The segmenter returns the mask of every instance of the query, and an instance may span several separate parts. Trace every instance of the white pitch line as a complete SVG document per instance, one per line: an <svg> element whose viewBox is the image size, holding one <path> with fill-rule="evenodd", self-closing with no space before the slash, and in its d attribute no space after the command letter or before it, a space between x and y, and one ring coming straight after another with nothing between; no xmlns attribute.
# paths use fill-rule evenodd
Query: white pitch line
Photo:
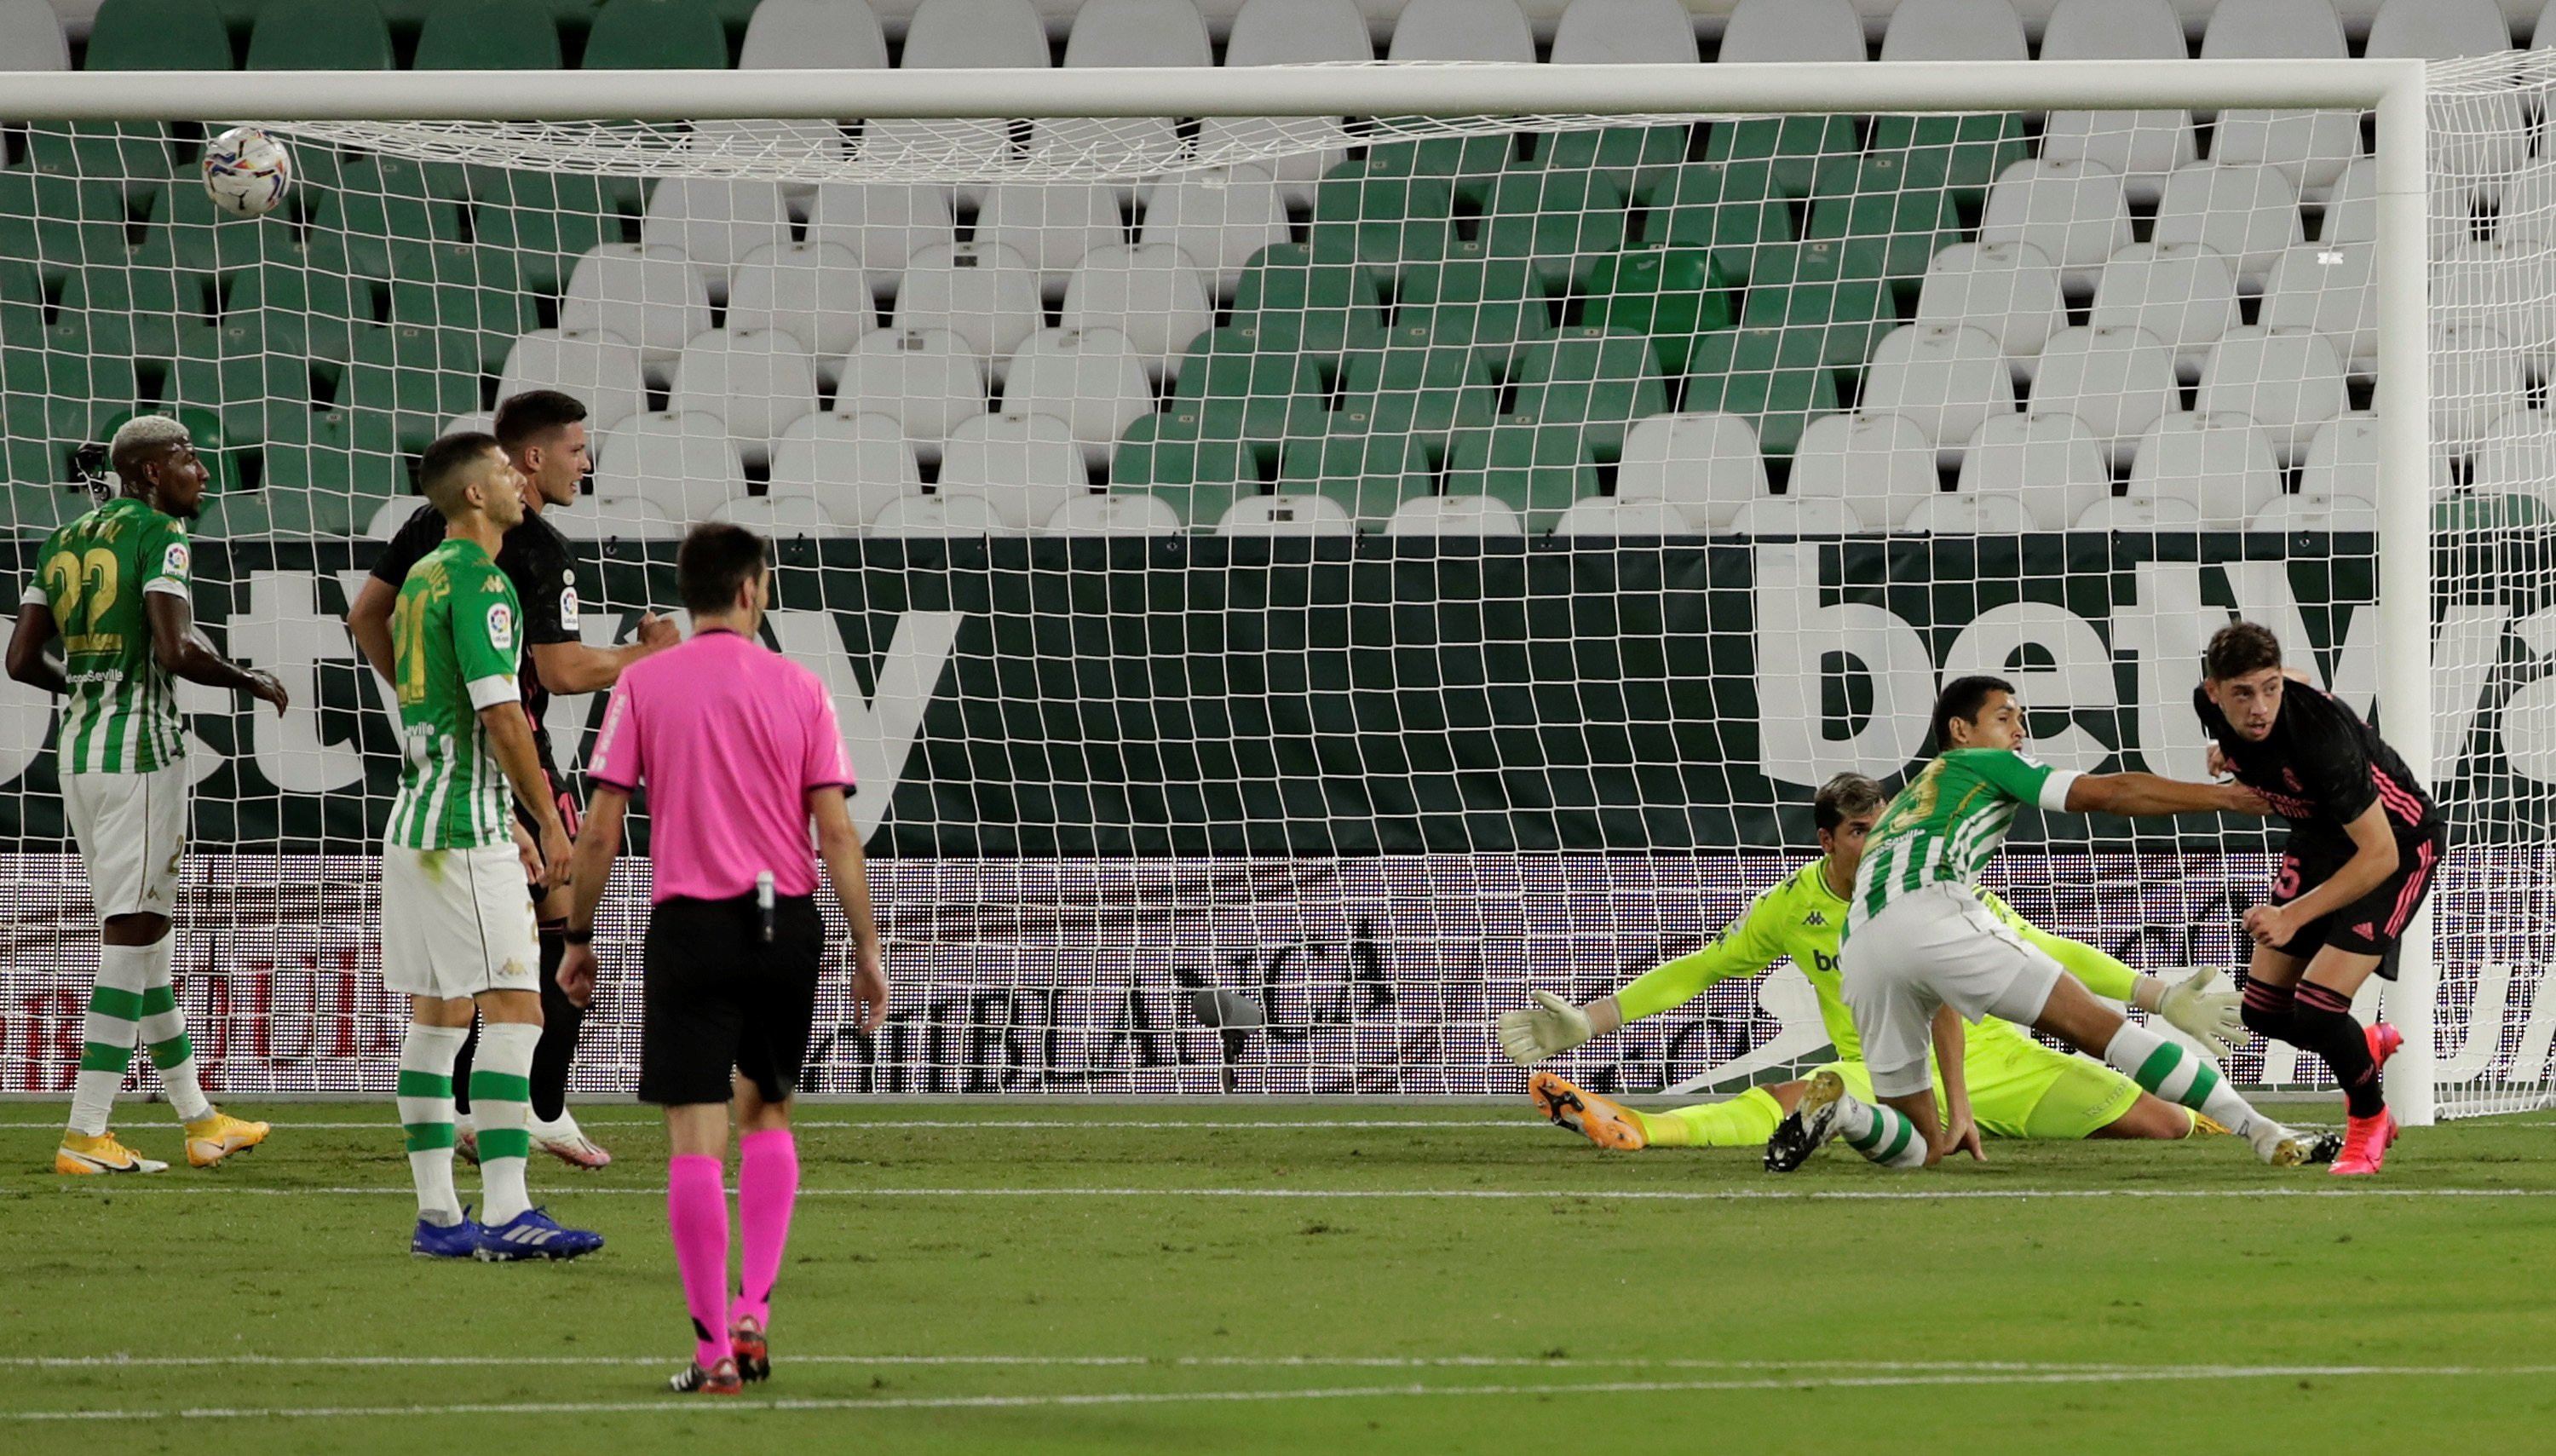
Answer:
<svg viewBox="0 0 2556 1456"><path fill-rule="evenodd" d="M2492 1367L2220 1366L2005 1373L1979 1372L1679 1381L1632 1381L1467 1386L1398 1385L1292 1390L823 1398L703 1401L663 1396L644 1400L564 1402L494 1402L353 1406L280 1406L76 1409L7 1412L5 1418L26 1423L170 1419L346 1419L469 1415L696 1414L747 1410L798 1412L882 1410L1059 1408L1227 1402L1267 1402L1382 1398L1658 1394L1799 1390L2081 1385L2363 1377L2421 1379L2527 1378L2556 1374L2556 1366Z"/></svg>
<svg viewBox="0 0 2556 1456"><path fill-rule="evenodd" d="M841 1121L793 1120L795 1129L875 1129L897 1131L916 1129L1235 1129L1280 1130L1366 1129L1530 1130L1547 1128L1547 1123L1534 1120L1489 1121L1360 1120L1232 1121L1228 1120L897 1120L885 1119ZM395 1118L376 1122L306 1122L268 1119L280 1130L399 1130ZM663 1126L661 1120L583 1120L580 1126L655 1128ZM61 1130L61 1122L0 1123L0 1130Z"/></svg>
<svg viewBox="0 0 2556 1456"><path fill-rule="evenodd" d="M1048 1355L812 1355L793 1352L786 1358L791 1365L1006 1368L1115 1368L1119 1367L1284 1369L1321 1368L1431 1369L1641 1369L1739 1371L1796 1370L1875 1372L2095 1373L2156 1369L2111 1362L1904 1361L1876 1360L1786 1361L1641 1357L1439 1356L1434 1357ZM304 1368L654 1367L669 1363L663 1353L649 1356L49 1356L0 1358L0 1367L43 1369L141 1369L218 1367Z"/></svg>
<svg viewBox="0 0 2556 1456"><path fill-rule="evenodd" d="M2310 1199L2412 1198L2556 1198L2556 1188L2470 1188L2283 1187L2211 1189L2044 1188L1986 1189L1945 1187L1934 1190L1764 1189L1358 1189L1069 1186L1005 1188L961 1187L800 1188L799 1197L889 1198L1053 1198L1342 1200L1590 1200L1694 1202L1770 1201L1895 1201L2074 1199L2130 1199L2134 1200L2297 1198ZM411 1187L255 1187L115 1181L101 1186L85 1182L59 1186L65 1193L94 1191L109 1197L135 1195L304 1197L313 1196L415 1196ZM567 1197L663 1197L662 1189L626 1187L597 1187L562 1191ZM0 1184L0 1193L34 1191Z"/></svg>

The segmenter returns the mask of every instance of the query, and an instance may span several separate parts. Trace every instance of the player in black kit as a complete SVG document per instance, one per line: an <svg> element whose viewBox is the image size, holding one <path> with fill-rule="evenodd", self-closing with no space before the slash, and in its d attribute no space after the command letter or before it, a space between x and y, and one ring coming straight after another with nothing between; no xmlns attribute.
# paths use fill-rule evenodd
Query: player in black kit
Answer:
<svg viewBox="0 0 2556 1456"><path fill-rule="evenodd" d="M2424 788L2368 724L2334 697L2283 671L2279 641L2263 626L2238 620L2214 633L2205 651L2205 680L2194 694L2195 711L2214 740L2212 766L2261 793L2292 828L2271 899L2245 912L2244 925L2255 941L2243 1001L2243 1020L2258 1033L2310 1050L2325 1060L2344 1089L2349 1116L2346 1143L2331 1172L2345 1176L2376 1174L2397 1131L2383 1099L2380 1069L2402 1040L2390 1024L2360 1028L2349 1010L2355 994L2372 972L2393 980L2392 948L2427 896L2446 848L2446 825Z"/></svg>
<svg viewBox="0 0 2556 1456"><path fill-rule="evenodd" d="M591 647L581 639L578 585L567 541L541 512L575 501L589 464L584 405L558 390L533 390L507 398L498 408L492 433L529 484L524 520L506 532L496 564L510 580L521 602L528 663L518 678L544 770L572 836L579 826L575 796L560 771L544 725L550 695L606 691L628 663L680 640L674 622L646 613L634 643L612 648ZM564 1105L570 1068L585 1009L559 991L556 974L564 956L569 897L565 884L537 901L543 1028L531 1068L532 1144L581 1168L603 1167L611 1156L583 1133ZM349 611L349 629L385 683L392 682L391 610L410 568L444 539L447 524L431 505L422 506L393 538ZM467 1116L466 1088L472 1045L466 1042L453 1071L456 1113ZM470 1134L463 1130L461 1147L476 1156Z"/></svg>

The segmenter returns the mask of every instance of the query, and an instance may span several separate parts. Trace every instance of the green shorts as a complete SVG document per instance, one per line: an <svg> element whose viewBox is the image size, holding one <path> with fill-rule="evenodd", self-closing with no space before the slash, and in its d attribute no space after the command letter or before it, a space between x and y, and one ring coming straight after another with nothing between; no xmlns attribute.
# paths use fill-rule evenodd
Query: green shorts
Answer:
<svg viewBox="0 0 2556 1456"><path fill-rule="evenodd" d="M2139 1086L2110 1067L2022 1038L1985 1040L1975 1037L1969 1043L1966 1070L1974 1117L1984 1134L1997 1137L2063 1140L2084 1139L2125 1115L2140 1096ZM1824 1068L1839 1073L1856 1097L1869 1101L1872 1095L1865 1067L1857 1061ZM1943 1091L1939 1077L1935 1089L1940 1100Z"/></svg>

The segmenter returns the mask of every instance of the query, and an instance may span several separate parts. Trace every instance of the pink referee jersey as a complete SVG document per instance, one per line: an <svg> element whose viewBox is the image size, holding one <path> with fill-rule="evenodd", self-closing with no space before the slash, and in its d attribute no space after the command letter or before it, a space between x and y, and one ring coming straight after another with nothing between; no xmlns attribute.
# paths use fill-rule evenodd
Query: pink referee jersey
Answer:
<svg viewBox="0 0 2556 1456"><path fill-rule="evenodd" d="M813 894L818 876L806 793L817 787L851 787L852 776L831 702L816 674L731 630L712 629L626 667L614 689L587 777L626 792L648 787L654 898L728 899L753 891L758 872L771 870L778 894Z"/></svg>

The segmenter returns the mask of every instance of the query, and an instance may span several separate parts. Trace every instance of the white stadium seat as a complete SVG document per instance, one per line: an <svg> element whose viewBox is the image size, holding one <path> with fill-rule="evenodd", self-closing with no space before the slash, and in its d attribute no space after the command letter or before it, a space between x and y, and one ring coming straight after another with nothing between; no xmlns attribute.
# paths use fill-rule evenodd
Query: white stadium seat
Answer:
<svg viewBox="0 0 2556 1456"><path fill-rule="evenodd" d="M1983 419L2015 410L2013 380L1994 337L1978 329L1916 324L1895 330L1876 345L1858 408L1869 414L1899 414L1914 422L1944 460L1956 463L1963 447Z"/></svg>
<svg viewBox="0 0 2556 1456"><path fill-rule="evenodd" d="M2375 367L2377 343L2377 297L2374 279L2374 245L2369 243L2317 243L2286 249L2269 273L2259 319L2268 328L2306 328L2328 337L2353 371L2365 373Z"/></svg>
<svg viewBox="0 0 2556 1456"><path fill-rule="evenodd" d="M1149 493L1139 491L1085 495L1066 500L1044 523L1040 530L1048 534L1179 534L1184 528L1179 515L1167 502Z"/></svg>
<svg viewBox="0 0 2556 1456"><path fill-rule="evenodd" d="M828 514L815 499L803 496L749 497L734 499L714 511L710 519L747 528L769 539L813 538L818 539L854 535L858 524L839 521Z"/></svg>
<svg viewBox="0 0 2556 1456"><path fill-rule="evenodd" d="M1800 497L1788 495L1767 497L1749 502L1734 517L1728 529L1736 535L1762 536L1853 534L1870 529L1847 499L1824 496Z"/></svg>
<svg viewBox="0 0 2556 1456"><path fill-rule="evenodd" d="M2046 121L2041 156L2045 160L2101 163L2122 177L2125 195L2134 204L2153 205L2168 173L2198 156L2191 114L2184 110L2051 112ZM2052 61L2188 60L2189 48L2171 0L2060 0L2045 23L2040 59Z"/></svg>
<svg viewBox="0 0 2556 1456"><path fill-rule="evenodd" d="M663 386L685 341L711 326L710 300L702 276L680 250L664 245L601 244L583 255L573 270L559 312L563 331L612 334L638 346L641 368L652 384Z"/></svg>
<svg viewBox="0 0 2556 1456"><path fill-rule="evenodd" d="M1628 502L1659 501L1673 504L1704 529L1724 529L1746 502L1768 496L1770 492L1758 440L1752 425L1743 417L1716 412L1647 417L1633 422L1625 435L1616 482L1616 499Z"/></svg>
<svg viewBox="0 0 2556 1456"><path fill-rule="evenodd" d="M390 541L412 516L421 503L420 498L413 496L399 496L382 501L370 517L364 531L365 539Z"/></svg>
<svg viewBox="0 0 2556 1456"><path fill-rule="evenodd" d="M2023 24L2008 0L1901 0L1890 15L1879 58L1883 62L2028 61L2031 55Z"/></svg>
<svg viewBox="0 0 2556 1456"><path fill-rule="evenodd" d="M868 525L870 535L892 537L978 536L992 534L1006 530L990 503L979 495L908 495L886 504Z"/></svg>
<svg viewBox="0 0 2556 1456"><path fill-rule="evenodd" d="M2149 531L2170 528L2201 529L2201 520L2198 507L2188 500L2126 495L2103 500L2088 509L2074 524L2074 529L2084 531Z"/></svg>
<svg viewBox="0 0 2556 1456"><path fill-rule="evenodd" d="M2256 514L2246 527L2254 531L2347 532L2374 532L2377 527L2375 504L2360 497L2304 492L2281 496Z"/></svg>
<svg viewBox="0 0 2556 1456"><path fill-rule="evenodd" d="M2349 164L2331 191L2318 235L2328 242L2375 242L2377 230L2375 159L2364 158ZM2429 209L2430 252L2434 257L2471 238L2474 231L2474 197L2469 181L2435 174ZM2517 174L2503 186L2501 220L2497 235L2505 239L2537 236L2543 229L2538 219L2546 215L2547 203L2531 201L2530 190L2556 184L2556 172L2547 173L2548 182L2539 182L2545 163Z"/></svg>
<svg viewBox="0 0 2556 1456"><path fill-rule="evenodd" d="M1406 0L1395 22L1387 56L1390 61L1488 62L1533 63L1536 59L1534 36L1526 18L1512 0Z"/></svg>
<svg viewBox="0 0 2556 1456"><path fill-rule="evenodd" d="M2135 440L2179 401L2172 352L2154 337L2136 330L2077 327L2060 331L2044 348L2032 398L2034 412L2073 415L2086 427L2115 465L2128 462Z"/></svg>
<svg viewBox="0 0 2556 1456"><path fill-rule="evenodd" d="M816 363L792 336L775 331L722 329L704 331L687 343L674 371L669 410L678 413L701 412L721 418L745 464L758 467L768 463L772 442L795 422L818 408Z"/></svg>
<svg viewBox="0 0 2556 1456"><path fill-rule="evenodd" d="M2360 115L2355 111L2231 108L2219 116L2213 150L2214 160L2229 164L2269 164L2281 169L2295 193L2321 199L2345 163L2360 153ZM2349 55L2342 24L2329 0L2224 0L2213 10L2199 55L2203 59L2342 59Z"/></svg>
<svg viewBox="0 0 2556 1456"><path fill-rule="evenodd" d="M2531 49L2556 48L2556 0L2548 0L2546 6L2540 10L2536 24L2532 31Z"/></svg>
<svg viewBox="0 0 2556 1456"><path fill-rule="evenodd" d="M1830 415L1811 421L1800 437L1787 489L1788 499L1827 497L1847 500L1860 520L1889 528L1941 490L1934 446L1914 422L1898 415Z"/></svg>
<svg viewBox="0 0 2556 1456"><path fill-rule="evenodd" d="M1965 453L1957 492L1970 497L2011 496L2040 530L2064 531L2088 508L2110 495L2111 478L2103 448L2085 424L2072 415L2036 413L1990 417L1974 434Z"/></svg>
<svg viewBox="0 0 2556 1456"><path fill-rule="evenodd" d="M738 68L882 68L889 64L883 27L866 0L759 0L749 21L739 54Z"/></svg>
<svg viewBox="0 0 2556 1456"><path fill-rule="evenodd" d="M974 240L1009 246L1039 272L1043 296L1061 300L1072 273L1091 250L1125 243L1125 227L1114 193L1106 186L1058 183L998 184L985 188L974 225Z"/></svg>
<svg viewBox="0 0 2556 1456"><path fill-rule="evenodd" d="M2431 316L2437 323L2491 327L2529 358L2543 357L2556 340L2556 298L2550 295L2549 283L2556 280L2556 262L2537 241L2499 242L2476 240L2435 255L2430 277Z"/></svg>
<svg viewBox="0 0 2556 1456"><path fill-rule="evenodd" d="M1171 245L1158 243L1099 249L1088 255L1068 286L1061 322L1068 329L1111 329L1126 335L1151 377L1163 377L1192 339L1214 323L1212 305L1202 274L1185 252Z"/></svg>
<svg viewBox="0 0 2556 1456"><path fill-rule="evenodd" d="M1704 528L1666 500L1627 500L1619 498L1587 498L1577 501L1558 518L1551 534L1557 537L1585 537L1617 538L1705 534Z"/></svg>
<svg viewBox="0 0 2556 1456"><path fill-rule="evenodd" d="M1044 522L1067 500L1090 492L1089 478L1082 452L1066 423L1045 415L982 415L955 426L943 455L938 491L942 496L976 496L984 499L1005 528L1021 532Z"/></svg>
<svg viewBox="0 0 2556 1456"><path fill-rule="evenodd" d="M1045 27L1031 0L920 0L907 25L899 65L904 69L970 67L1043 68L1053 65ZM998 120L975 122L873 119L863 125L862 152L873 161L916 167L991 167L1008 148L1008 124ZM891 266L865 247L861 254L874 268ZM972 199L973 189L959 189Z"/></svg>
<svg viewBox="0 0 2556 1456"><path fill-rule="evenodd" d="M2301 470L2301 492L2375 499L2380 475L2378 426L2374 412L2351 412L2320 428L2313 436Z"/></svg>
<svg viewBox="0 0 2556 1456"><path fill-rule="evenodd" d="M1245 495L1226 508L1216 525L1216 534L1228 536L1355 536L1358 525L1342 504L1326 495L1307 493L1284 493L1272 495Z"/></svg>
<svg viewBox="0 0 2556 1456"><path fill-rule="evenodd" d="M1570 0L1558 21L1550 56L1554 64L1694 63L1700 56L1692 15L1679 0Z"/></svg>
<svg viewBox="0 0 2556 1456"><path fill-rule="evenodd" d="M2020 501L2009 495L1972 496L1956 493L1940 493L1924 500L1893 528L1899 533L1947 535L2018 534L2037 529Z"/></svg>
<svg viewBox="0 0 2556 1456"><path fill-rule="evenodd" d="M2263 431L2279 463L2285 466L2303 455L2316 429L2347 409L2344 363L2327 337L2306 330L2273 330L2255 326L2232 330L2212 351L2196 399L2196 410L2211 415L2232 414L2249 416Z"/></svg>
<svg viewBox="0 0 2556 1456"><path fill-rule="evenodd" d="M895 417L875 414L812 415L793 423L773 448L768 494L774 498L804 496L815 501L830 517L851 525L864 525L891 501L922 492L922 481L912 449Z"/></svg>
<svg viewBox="0 0 2556 1456"><path fill-rule="evenodd" d="M654 184L641 224L642 246L672 246L690 259L702 275L712 302L724 302L734 265L757 248L792 241L791 220L779 184L701 177L667 177Z"/></svg>
<svg viewBox="0 0 2556 1456"><path fill-rule="evenodd" d="M2382 0L2371 22L2364 54L2370 57L2435 60L2488 56L2512 49L2513 42L2509 26L2498 0Z"/></svg>
<svg viewBox="0 0 2556 1456"><path fill-rule="evenodd" d="M2186 381L2197 380L2211 346L2240 322L2236 275L2227 258L2197 243L2148 243L2125 247L2105 266L2088 322L2095 327L2118 327L2145 331L2175 352L2178 376Z"/></svg>
<svg viewBox="0 0 2556 1456"><path fill-rule="evenodd" d="M2166 180L2151 239L2157 243L2198 243L2229 258L2236 269L2239 288L2247 292L2257 292L2282 251L2304 240L2295 189L2277 168L2202 162L2179 168Z"/></svg>
<svg viewBox="0 0 2556 1456"><path fill-rule="evenodd" d="M2056 0L2044 25L2041 52L2042 60L2187 60L2190 53L2182 22L2171 0Z"/></svg>
<svg viewBox="0 0 2556 1456"><path fill-rule="evenodd" d="M1074 15L1063 64L1068 66L1205 66L1214 65L1208 29L1192 0L1083 0Z"/></svg>
<svg viewBox="0 0 2556 1456"><path fill-rule="evenodd" d="M2533 495L2543 499L2556 499L2556 424L2550 424L2547 412L2522 409L2508 412L2490 425L2474 448L2472 485L2479 492Z"/></svg>
<svg viewBox="0 0 2556 1456"><path fill-rule="evenodd" d="M2118 176L2091 162L2054 162L2025 159L2008 165L1990 188L1978 237L1981 243L2020 243L2034 247L2061 270L2063 287L2081 294L2093 290L2106 260L2133 240L2131 220Z"/></svg>
<svg viewBox="0 0 2556 1456"><path fill-rule="evenodd" d="M536 388L553 388L577 399L587 407L589 431L598 434L645 408L645 386L638 347L617 335L600 331L545 330L518 338L500 371L499 400Z"/></svg>
<svg viewBox="0 0 2556 1456"><path fill-rule="evenodd" d="M582 499L568 509L552 508L544 517L573 540L680 540L694 522L636 495L598 495Z"/></svg>
<svg viewBox="0 0 2556 1456"><path fill-rule="evenodd" d="M874 296L858 257L837 242L794 242L759 248L742 259L735 273L724 319L730 330L768 330L788 335L816 360L819 378L830 385L837 380L836 361L879 326Z"/></svg>
<svg viewBox="0 0 2556 1456"><path fill-rule="evenodd" d="M866 335L841 365L834 412L841 415L876 413L895 419L922 459L939 460L943 441L958 422L983 413L987 404L986 365L958 336L945 330L882 331Z"/></svg>
<svg viewBox="0 0 2556 1456"><path fill-rule="evenodd" d="M1725 29L1718 59L1725 62L1837 62L1869 60L1862 20L1852 0L1741 0L1732 8Z"/></svg>
<svg viewBox="0 0 2556 1456"><path fill-rule="evenodd" d="M1001 414L1050 416L1065 421L1084 451L1087 465L1105 466L1121 434L1132 421L1153 410L1156 401L1140 362L1123 334L1114 331L1056 329L1036 332L1012 358L998 408Z"/></svg>
<svg viewBox="0 0 2556 1456"><path fill-rule="evenodd" d="M924 249L908 261L891 326L898 331L946 330L964 340L975 353L989 361L1006 359L1041 323L1043 316L1036 273L1017 251L997 243L965 243Z"/></svg>
<svg viewBox="0 0 2556 1456"><path fill-rule="evenodd" d="M2481 440L2493 423L2512 411L2526 408L2527 377L2521 354L2498 330L2477 325L2436 327L2431 341L2432 395L2432 443L2435 450L2463 448Z"/></svg>
<svg viewBox="0 0 2556 1456"><path fill-rule="evenodd" d="M1226 66L1370 62L1376 58L1367 23L1354 0L1245 0L1233 17L1223 61ZM1337 117L1212 117L1202 119L1198 142L1202 155L1214 157L1217 147L1286 143L1292 150L1272 161L1263 161L1289 204L1310 207L1319 177L1345 158L1348 139Z"/></svg>
<svg viewBox="0 0 2556 1456"><path fill-rule="evenodd" d="M1267 246L1289 242L1288 208L1266 170L1257 166L1241 165L1181 174L1154 185L1149 191L1138 244L1175 246L1213 280L1214 296L1229 301L1251 256Z"/></svg>
<svg viewBox="0 0 2556 1456"><path fill-rule="evenodd" d="M703 522L729 499L747 494L742 466L723 422L715 416L695 412L662 412L635 416L602 433L593 450L596 498L641 498L676 521Z"/></svg>
<svg viewBox="0 0 2556 1456"><path fill-rule="evenodd" d="M0 6L0 70L27 71L65 71L70 69L69 52L60 10L48 0L12 0Z"/></svg>
<svg viewBox="0 0 2556 1456"><path fill-rule="evenodd" d="M1940 250L1930 263L1921 287L1915 318L1916 324L1969 325L1995 337L2018 381L2029 382L2037 370L2037 356L2053 332L2067 326L2058 270L2034 245L2020 242L1960 243Z"/></svg>
<svg viewBox="0 0 2556 1456"><path fill-rule="evenodd" d="M810 206L806 241L813 244L833 242L846 248L872 272L872 285L892 291L913 254L953 243L956 237L949 189L922 185L845 182L821 184Z"/></svg>
<svg viewBox="0 0 2556 1456"><path fill-rule="evenodd" d="M2126 491L2129 496L2179 500L2193 504L2206 529L2237 530L2281 493L2282 477L2265 435L2242 416L2221 417L2178 413L2163 417L2140 441Z"/></svg>
<svg viewBox="0 0 2556 1456"><path fill-rule="evenodd" d="M1431 536L1521 536L1527 533L1518 514L1506 504L1487 495L1424 495L1404 502L1385 523L1384 535L1398 537Z"/></svg>

